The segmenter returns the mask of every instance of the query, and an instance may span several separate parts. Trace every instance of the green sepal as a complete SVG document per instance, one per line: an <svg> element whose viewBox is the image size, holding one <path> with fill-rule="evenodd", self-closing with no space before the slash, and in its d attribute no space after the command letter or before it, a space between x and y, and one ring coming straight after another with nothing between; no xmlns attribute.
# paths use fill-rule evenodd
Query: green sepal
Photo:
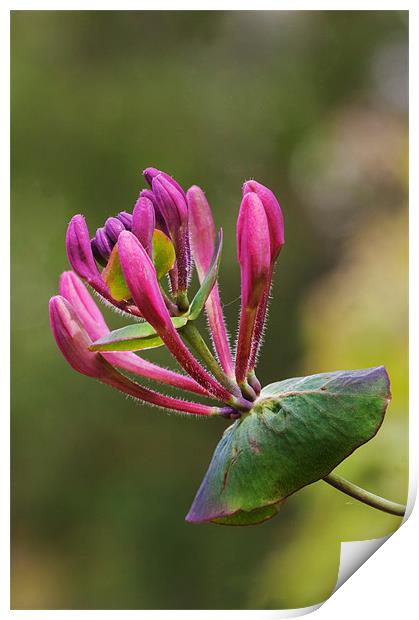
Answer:
<svg viewBox="0 0 419 620"><path fill-rule="evenodd" d="M176 258L174 246L170 239L159 229L155 229L152 238L152 259L156 270L157 278L160 280L167 272L173 268Z"/></svg>
<svg viewBox="0 0 419 620"><path fill-rule="evenodd" d="M162 346L164 343L150 324L146 322L142 322L129 325L119 329L110 332L93 343L89 348L92 351L133 351L151 349ZM171 317L172 323L176 329L183 327L187 322L187 317Z"/></svg>
<svg viewBox="0 0 419 620"><path fill-rule="evenodd" d="M222 230L220 229L217 243L211 263L207 273L203 281L190 306L189 315L189 320L194 320L198 318L209 296L216 281L221 258L222 244Z"/></svg>
<svg viewBox="0 0 419 620"><path fill-rule="evenodd" d="M132 296L127 285L123 274L118 251L118 245L116 244L112 251L106 266L102 272L102 276L105 282L108 287L113 298L118 301L129 300Z"/></svg>
<svg viewBox="0 0 419 620"><path fill-rule="evenodd" d="M226 430L214 453L211 463L186 519L190 522L198 523L210 521L232 525L231 518L243 519L243 513L254 514L249 524L265 520L266 516L262 509L273 506L301 488L323 478L356 449L374 437L380 427L391 398L389 378L383 366L376 368L352 371L340 371L290 379L272 384L263 389L251 412L245 414Z"/></svg>

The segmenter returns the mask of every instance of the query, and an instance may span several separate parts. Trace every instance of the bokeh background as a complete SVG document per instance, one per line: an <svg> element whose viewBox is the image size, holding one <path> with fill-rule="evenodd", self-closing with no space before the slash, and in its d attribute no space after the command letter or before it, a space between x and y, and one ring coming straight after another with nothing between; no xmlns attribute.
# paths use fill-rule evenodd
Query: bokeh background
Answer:
<svg viewBox="0 0 419 620"><path fill-rule="evenodd" d="M239 303L239 272L235 257L235 225L242 181L254 176L278 194L286 219L286 243L277 270L267 338L258 373L265 384L286 377L329 370L386 364L392 379L393 401L379 435L340 466L338 472L371 490L400 502L407 496L407 71L408 14L404 12L12 12L12 402L12 608L282 608L307 606L327 598L336 583L340 541L379 537L397 529L401 520L363 506L318 481L289 499L278 518L253 528L187 525L183 520L226 422L198 421L149 409L72 371L57 350L48 326L47 301L56 292L59 273L68 268L64 244L66 226L73 213L84 213L93 232L110 215L131 208L142 182L141 170L150 164L172 173L186 188L195 182L204 187L226 239L220 278L229 330L236 330ZM148 358L171 365L164 350L155 350ZM121 319L105 312L114 327Z"/></svg>

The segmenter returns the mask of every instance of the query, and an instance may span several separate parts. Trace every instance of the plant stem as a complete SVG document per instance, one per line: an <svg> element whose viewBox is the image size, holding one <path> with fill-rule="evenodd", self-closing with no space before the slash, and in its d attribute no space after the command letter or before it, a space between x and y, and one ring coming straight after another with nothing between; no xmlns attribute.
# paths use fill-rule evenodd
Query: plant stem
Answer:
<svg viewBox="0 0 419 620"><path fill-rule="evenodd" d="M338 490L354 498L355 499L381 511L398 516L404 516L406 510L406 506L386 499L371 493L334 473L331 473L322 479Z"/></svg>
<svg viewBox="0 0 419 620"><path fill-rule="evenodd" d="M180 331L188 343L201 358L215 378L231 393L236 396L241 396L241 393L238 387L224 372L211 352L199 331L191 322L188 322Z"/></svg>
<svg viewBox="0 0 419 620"><path fill-rule="evenodd" d="M180 311L182 312L186 312L189 308L189 302L188 297L186 291L179 291L177 295L177 305Z"/></svg>

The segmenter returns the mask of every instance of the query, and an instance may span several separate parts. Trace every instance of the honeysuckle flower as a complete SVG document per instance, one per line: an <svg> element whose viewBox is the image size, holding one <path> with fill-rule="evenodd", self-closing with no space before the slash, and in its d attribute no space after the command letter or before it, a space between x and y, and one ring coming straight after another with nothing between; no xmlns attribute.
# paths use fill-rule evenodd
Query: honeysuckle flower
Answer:
<svg viewBox="0 0 419 620"><path fill-rule="evenodd" d="M155 211L152 201L145 197L140 197L137 201L134 208L132 222L132 232L138 239L150 257L152 254L152 241L153 235L156 225Z"/></svg>
<svg viewBox="0 0 419 620"><path fill-rule="evenodd" d="M278 201L271 190L254 180L251 180L244 183L243 188L243 197L248 193L255 193L261 201L263 205L268 222L269 230L270 247L271 263L276 260L285 242L284 235L284 223L282 211Z"/></svg>
<svg viewBox="0 0 419 620"><path fill-rule="evenodd" d="M225 326L216 276L218 267L220 247L215 248L215 228L210 208L202 190L194 185L185 193L177 181L163 171L151 167L144 170L144 176L151 189L141 189L132 213L124 211L107 218L91 240L83 215L74 216L69 224L66 238L67 254L74 272L98 293L100 298L118 310L148 322L144 326L132 327L128 334L113 336L84 286L73 274L63 274L60 285L60 293L72 303L78 318L104 359L118 369L219 400L232 406L238 412L249 410L260 388L250 361L254 348L252 337L257 329L255 315L260 308L264 290L270 292L265 263L273 264L283 242L275 219L279 206L270 190L255 182L246 182L238 223L238 249L242 283L242 307L235 367ZM133 353L134 347L147 348L164 343L189 377L159 367ZM213 343L218 363L192 324L204 305L207 314ZM190 306L187 294L191 271L190 240L201 288ZM169 277L173 299L165 292L159 279L166 273ZM155 255L154 240L156 231L161 231L157 247ZM204 366L195 358L189 347L202 358ZM268 253L259 250L267 245L272 249ZM253 388L246 383L246 371ZM270 233L270 225L275 226L275 234ZM174 244L171 251L168 236ZM170 251L174 252L174 260L170 259Z"/></svg>
<svg viewBox="0 0 419 620"><path fill-rule="evenodd" d="M177 273L176 292L184 295L188 286L190 271L190 254L188 224L188 209L184 193L174 185L172 181L162 174L158 174L152 178L152 190L157 204L166 224L176 252L176 261Z"/></svg>
<svg viewBox="0 0 419 620"><path fill-rule="evenodd" d="M268 221L270 240L270 272L267 285L264 291L258 308L255 325L252 344L252 348L248 364L248 381L258 394L260 393L261 385L256 376L254 370L262 338L265 323L270 291L275 264L285 242L284 235L284 223L282 211L278 201L272 191L268 188L254 180L251 180L244 183L243 188L243 195L252 192L256 193L263 204Z"/></svg>
<svg viewBox="0 0 419 620"><path fill-rule="evenodd" d="M89 348L92 342L72 306L64 297L56 296L51 298L49 305L51 328L57 344L67 361L77 372L96 379L129 395L144 402L176 411L204 416L227 415L232 411L229 407L215 407L189 402L163 395L141 386L120 373L99 353L91 352Z"/></svg>
<svg viewBox="0 0 419 620"><path fill-rule="evenodd" d="M388 376L383 366L365 370L329 372L277 382L263 388L255 374L275 264L284 244L284 224L280 205L271 190L254 180L245 182L237 225L237 251L241 277L241 309L234 364L225 324L217 281L222 245L222 230L216 238L214 221L203 190L193 185L186 194L171 176L155 168L147 168L143 174L151 189L141 189L133 210L108 217L91 239L83 215L73 216L66 234L67 256L74 272L65 272L60 276L59 295L52 297L49 304L51 328L58 347L69 364L79 373L94 378L140 401L173 411L208 417L220 416L235 421L223 434L186 519L193 523L212 522L231 525L251 525L273 517L289 495L322 478L336 488L352 488L348 494L392 514L403 515L405 507L362 491L331 473L342 460L377 433L391 397ZM106 304L133 317L134 323L111 332L84 283L90 286ZM153 364L135 352L165 345L188 376ZM125 374L158 382L160 390L169 385L217 402L213 405L187 401L144 387ZM205 307L216 358L206 343L195 323ZM200 286L190 303L187 292L192 268L190 243ZM167 278L170 282L169 290L164 289Z"/></svg>
<svg viewBox="0 0 419 620"><path fill-rule="evenodd" d="M236 378L239 385L245 385L257 312L263 293L267 286L270 272L270 257L269 246L267 251L266 245L269 241L269 228L264 206L256 193L250 192L245 194L241 204L237 226L237 249L241 272L241 309L239 330L236 354Z"/></svg>
<svg viewBox="0 0 419 620"><path fill-rule="evenodd" d="M180 184L171 176L165 172L153 167L147 167L143 172L144 177L151 188L152 186L152 182L154 178L160 175L162 177L166 180L176 189L182 194L185 195L184 191Z"/></svg>
<svg viewBox="0 0 419 620"><path fill-rule="evenodd" d="M142 189L139 195L139 198L146 198L152 202L154 208L155 214L155 222L156 228L162 231L168 236L170 234L166 223L163 216L157 203L156 198L151 189Z"/></svg>
<svg viewBox="0 0 419 620"><path fill-rule="evenodd" d="M210 207L203 190L194 184L187 192L186 196L189 209L189 220L190 236L192 255L201 285L209 269L215 248L215 227ZM206 310L215 349L220 363L225 373L231 379L235 378L234 366L222 309L218 285L216 282L206 302Z"/></svg>

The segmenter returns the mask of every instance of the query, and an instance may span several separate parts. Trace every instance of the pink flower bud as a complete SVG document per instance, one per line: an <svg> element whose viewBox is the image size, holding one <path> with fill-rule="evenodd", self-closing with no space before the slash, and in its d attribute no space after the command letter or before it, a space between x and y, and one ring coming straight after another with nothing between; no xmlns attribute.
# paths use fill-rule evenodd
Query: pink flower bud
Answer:
<svg viewBox="0 0 419 620"><path fill-rule="evenodd" d="M155 215L155 227L162 231L169 237L169 233L168 228L163 216L157 203L156 198L152 191L148 189L144 189L139 193L139 198L145 198L149 199L152 203L154 207Z"/></svg>
<svg viewBox="0 0 419 620"><path fill-rule="evenodd" d="M153 264L145 249L134 234L125 230L119 237L118 244L118 248L121 265L125 280L133 298L143 317L154 326L158 326L158 332L169 330L172 326L169 313L165 304L160 290L154 265Z"/></svg>
<svg viewBox="0 0 419 620"><path fill-rule="evenodd" d="M272 191L263 185L253 180L251 180L244 183L243 188L243 196L250 192L256 193L263 205L268 220L270 240L271 261L274 262L279 254L285 242L284 237L284 221L282 211L277 199Z"/></svg>
<svg viewBox="0 0 419 620"><path fill-rule="evenodd" d="M155 227L155 215L153 203L147 197L140 197L137 201L133 211L132 232L139 240L150 257L152 256L152 240Z"/></svg>
<svg viewBox="0 0 419 620"><path fill-rule="evenodd" d="M186 193L189 212L189 227L192 253L200 282L202 283L209 269L215 248L215 227L210 207L203 191L197 186L192 186ZM218 286L217 282L211 292L206 303L206 311L217 356L224 371L230 379L234 379L234 368L226 329L222 309Z"/></svg>
<svg viewBox="0 0 419 620"><path fill-rule="evenodd" d="M186 291L188 284L190 268L190 254L188 224L188 209L184 194L179 191L167 178L161 175L156 175L152 181L152 189L158 206L167 226L170 236L175 248L177 264L177 286L180 291Z"/></svg>
<svg viewBox="0 0 419 620"><path fill-rule="evenodd" d="M263 293L261 303L259 304L253 336L252 347L248 368L249 372L249 380L257 386L257 380L254 374L254 369L261 343L266 317L270 290L275 262L285 242L284 237L284 221L281 208L275 196L271 190L254 180L249 180L243 186L243 194L250 192L256 193L262 202L268 221L270 236L271 270L268 283Z"/></svg>
<svg viewBox="0 0 419 620"><path fill-rule="evenodd" d="M61 296L65 298L72 306L78 319L83 326L91 340L95 341L109 333L109 329L100 310L89 293L86 287L73 272L69 271L63 273L60 278L59 291ZM208 392L191 378L173 371L163 368L144 359L132 352L103 352L102 355L109 363L118 368L149 379L206 396L209 396Z"/></svg>
<svg viewBox="0 0 419 620"><path fill-rule="evenodd" d="M93 352L88 349L92 342L70 303L60 295L51 298L49 305L51 327L57 344L69 364L78 372L98 380L138 399L164 408L202 416L223 415L230 415L232 410L228 407L214 407L185 401L164 395L143 387L121 374L109 364L101 354Z"/></svg>
<svg viewBox="0 0 419 620"><path fill-rule="evenodd" d="M237 225L237 237L238 257L241 269L241 280L242 306L251 307L257 307L260 300L261 294L268 281L270 269L270 255L268 250L270 241L268 222L263 204L255 193L247 193L242 200Z"/></svg>
<svg viewBox="0 0 419 620"><path fill-rule="evenodd" d="M236 378L238 383L246 388L245 383L251 350L257 312L264 291L268 285L271 267L270 256L270 240L268 222L263 204L255 193L246 193L242 201L237 224L237 239L238 255L241 271L241 312L236 354Z"/></svg>
<svg viewBox="0 0 419 620"><path fill-rule="evenodd" d="M78 372L85 375L103 380L107 376L112 374L112 368L103 357L95 353L90 352L88 348L91 343L86 331L82 326L73 308L65 298L61 296L56 296L51 299L49 304L51 328L57 344L69 364Z"/></svg>
<svg viewBox="0 0 419 620"><path fill-rule="evenodd" d="M184 226L187 222L187 217L188 213L186 201L183 193L179 190L163 175L158 175L152 179L152 189L154 196L171 234L172 234L179 228Z"/></svg>
<svg viewBox="0 0 419 620"><path fill-rule="evenodd" d="M186 195L189 212L189 223L191 242L191 246L195 263L200 281L203 280L209 268L213 256L215 244L215 227L210 207L202 189L195 185L187 191Z"/></svg>
<svg viewBox="0 0 419 620"><path fill-rule="evenodd" d="M71 304L78 318L83 325L92 341L96 340L109 332L108 327L101 312L81 280L72 271L68 271L61 274L59 282L59 294L63 297Z"/></svg>
<svg viewBox="0 0 419 620"><path fill-rule="evenodd" d="M71 220L68 227L66 237L66 246L68 259L74 271L82 278L89 282L97 285L104 286L102 279L93 255L89 233L84 217L81 215L75 215Z"/></svg>
<svg viewBox="0 0 419 620"><path fill-rule="evenodd" d="M184 191L178 182L172 177L168 174L153 167L149 167L143 171L144 178L151 188L153 179L159 175L163 177L177 189L181 194L185 195Z"/></svg>

